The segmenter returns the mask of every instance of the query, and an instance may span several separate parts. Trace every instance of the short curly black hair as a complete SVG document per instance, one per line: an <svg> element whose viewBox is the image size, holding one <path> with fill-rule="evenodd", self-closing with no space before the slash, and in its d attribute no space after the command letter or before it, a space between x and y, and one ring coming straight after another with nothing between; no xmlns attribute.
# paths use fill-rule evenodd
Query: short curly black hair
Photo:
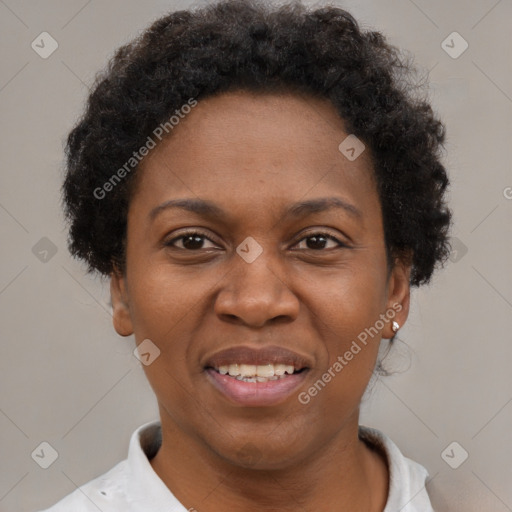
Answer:
<svg viewBox="0 0 512 512"><path fill-rule="evenodd" d="M380 32L361 29L357 21L346 11L332 6L310 9L299 2L273 6L258 0L223 0L200 8L173 12L156 20L139 37L118 49L103 72L97 75L85 112L68 136L66 148L66 174L62 189L65 214L70 226L68 244L71 255L86 260L89 272L98 271L105 276L125 267L127 213L137 168L127 172L126 164L149 139L156 127L169 121L170 116L188 102L234 90L269 93L280 91L295 92L329 100L343 120L349 133L355 134L370 149L383 216L385 240L390 261L406 257L411 265L411 285L418 286L429 281L435 268L444 262L449 253L448 231L452 217L444 198L448 182L446 171L440 160L446 130L421 92L423 86L410 57L387 42ZM125 170L118 182L112 182L112 176L124 166ZM107 195L103 187L110 180Z"/></svg>

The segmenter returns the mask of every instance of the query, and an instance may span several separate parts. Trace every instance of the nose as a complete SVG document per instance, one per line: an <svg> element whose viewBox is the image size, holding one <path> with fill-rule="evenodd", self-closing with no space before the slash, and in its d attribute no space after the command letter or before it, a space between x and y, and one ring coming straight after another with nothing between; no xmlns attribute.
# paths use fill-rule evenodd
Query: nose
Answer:
<svg viewBox="0 0 512 512"><path fill-rule="evenodd" d="M271 322L290 322L297 318L300 305L299 299L285 282L285 278L276 271L277 265L271 265L270 259L265 257L265 250L253 263L247 263L236 255L235 258L240 258L234 264L232 270L225 275L221 289L217 295L214 306L215 312L222 320L237 323L256 328L261 327Z"/></svg>

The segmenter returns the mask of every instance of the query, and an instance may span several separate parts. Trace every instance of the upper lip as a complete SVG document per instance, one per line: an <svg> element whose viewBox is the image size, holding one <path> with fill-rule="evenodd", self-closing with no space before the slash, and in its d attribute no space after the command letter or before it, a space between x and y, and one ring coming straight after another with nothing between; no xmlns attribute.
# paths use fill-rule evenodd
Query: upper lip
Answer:
<svg viewBox="0 0 512 512"><path fill-rule="evenodd" d="M215 353L206 360L204 367L217 368L232 364L262 365L271 364L281 364L293 366L295 370L300 370L306 368L310 368L312 365L310 359L283 347L277 346L269 346L256 349L248 346L234 346Z"/></svg>

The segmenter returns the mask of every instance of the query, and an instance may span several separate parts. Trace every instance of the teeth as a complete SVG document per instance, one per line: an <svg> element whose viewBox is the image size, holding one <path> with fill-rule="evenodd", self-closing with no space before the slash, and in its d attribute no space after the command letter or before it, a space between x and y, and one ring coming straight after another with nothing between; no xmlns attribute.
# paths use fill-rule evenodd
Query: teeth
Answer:
<svg viewBox="0 0 512 512"><path fill-rule="evenodd" d="M259 368L255 365L250 365L243 364L239 365L239 373L237 373L243 377L249 377L256 376L257 374L257 368Z"/></svg>
<svg viewBox="0 0 512 512"><path fill-rule="evenodd" d="M221 365L217 370L220 374L224 375L228 374L236 378L241 377L237 380L256 378L251 382L263 382L267 380L275 380L286 373L290 375L294 373L294 365L275 364L257 365L240 364Z"/></svg>
<svg viewBox="0 0 512 512"><path fill-rule="evenodd" d="M272 364L266 364L268 365L261 366L257 366L256 369L256 373L258 377L270 377L275 375L274 372L274 365Z"/></svg>
<svg viewBox="0 0 512 512"><path fill-rule="evenodd" d="M282 364L277 364L279 365L275 365L274 373L279 376L284 374L287 368L288 367Z"/></svg>

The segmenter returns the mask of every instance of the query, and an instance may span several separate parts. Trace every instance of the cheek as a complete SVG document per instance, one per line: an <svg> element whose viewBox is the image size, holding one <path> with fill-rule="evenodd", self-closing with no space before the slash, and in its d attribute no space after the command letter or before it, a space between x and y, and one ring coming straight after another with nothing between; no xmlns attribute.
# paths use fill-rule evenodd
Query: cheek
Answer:
<svg viewBox="0 0 512 512"><path fill-rule="evenodd" d="M158 355L151 364L142 366L147 379L159 402L174 419L176 423L185 426L184 419L190 416L204 416L204 404L198 408L198 400L191 400L194 388L193 383L197 370L190 355L193 333L201 321L201 306L199 302L201 294L204 298L205 291L194 286L188 287L186 283L164 268L154 268L145 270L143 279L139 279L136 286L131 290L132 304L132 315L135 337L138 343L149 338L156 346Z"/></svg>
<svg viewBox="0 0 512 512"><path fill-rule="evenodd" d="M143 369L150 384L157 397L165 402L169 410L188 410L190 398L184 390L192 388L192 382L196 368L190 364L190 340L196 327L201 321L200 305L198 301L205 292L197 289L197 286L189 286L166 268L148 267L141 278L134 280L134 285L131 289L131 314L135 338L138 345L148 338L158 348L152 348L158 356L148 365L143 365Z"/></svg>
<svg viewBox="0 0 512 512"><path fill-rule="evenodd" d="M334 337L339 339L341 350L348 338L357 337L359 333L370 326L374 325L386 304L387 283L385 277L385 264L382 258L368 254L369 258L355 258L341 268L324 272L317 270L313 272L297 274L301 282L300 286L303 302L312 314L312 319L317 322L318 326L323 326L330 338Z"/></svg>
<svg viewBox="0 0 512 512"><path fill-rule="evenodd" d="M145 373L153 388L159 395L163 392L170 397L174 397L178 400L184 388L192 388L194 379L201 370L197 365L197 358L194 352L194 340L199 339L197 332L205 322L209 310L214 307L209 302L211 291L219 277L218 272L201 272L199 276L196 270L184 268L175 271L168 262L142 265L132 265L130 293L131 301L130 312L137 344L148 338L157 346L160 353L155 362L148 366L144 366Z"/></svg>
<svg viewBox="0 0 512 512"><path fill-rule="evenodd" d="M169 264L151 265L132 267L133 271L132 287L130 287L131 307L130 313L134 324L136 338L138 341L140 336L154 338L163 342L174 338L175 334L182 331L187 322L201 306L208 289L208 283L206 279L199 280L187 277L187 272L174 272L169 268Z"/></svg>
<svg viewBox="0 0 512 512"><path fill-rule="evenodd" d="M315 381L322 380L326 387L321 383L316 387L322 389L323 399L347 408L358 403L371 376L376 362L381 336L382 323L379 319L384 310L386 302L386 282L380 269L383 264L375 262L374 266L366 265L364 269L352 267L343 269L329 275L317 274L314 279L310 278L304 280L305 304L310 311L311 321L322 342L321 362L315 376Z"/></svg>

